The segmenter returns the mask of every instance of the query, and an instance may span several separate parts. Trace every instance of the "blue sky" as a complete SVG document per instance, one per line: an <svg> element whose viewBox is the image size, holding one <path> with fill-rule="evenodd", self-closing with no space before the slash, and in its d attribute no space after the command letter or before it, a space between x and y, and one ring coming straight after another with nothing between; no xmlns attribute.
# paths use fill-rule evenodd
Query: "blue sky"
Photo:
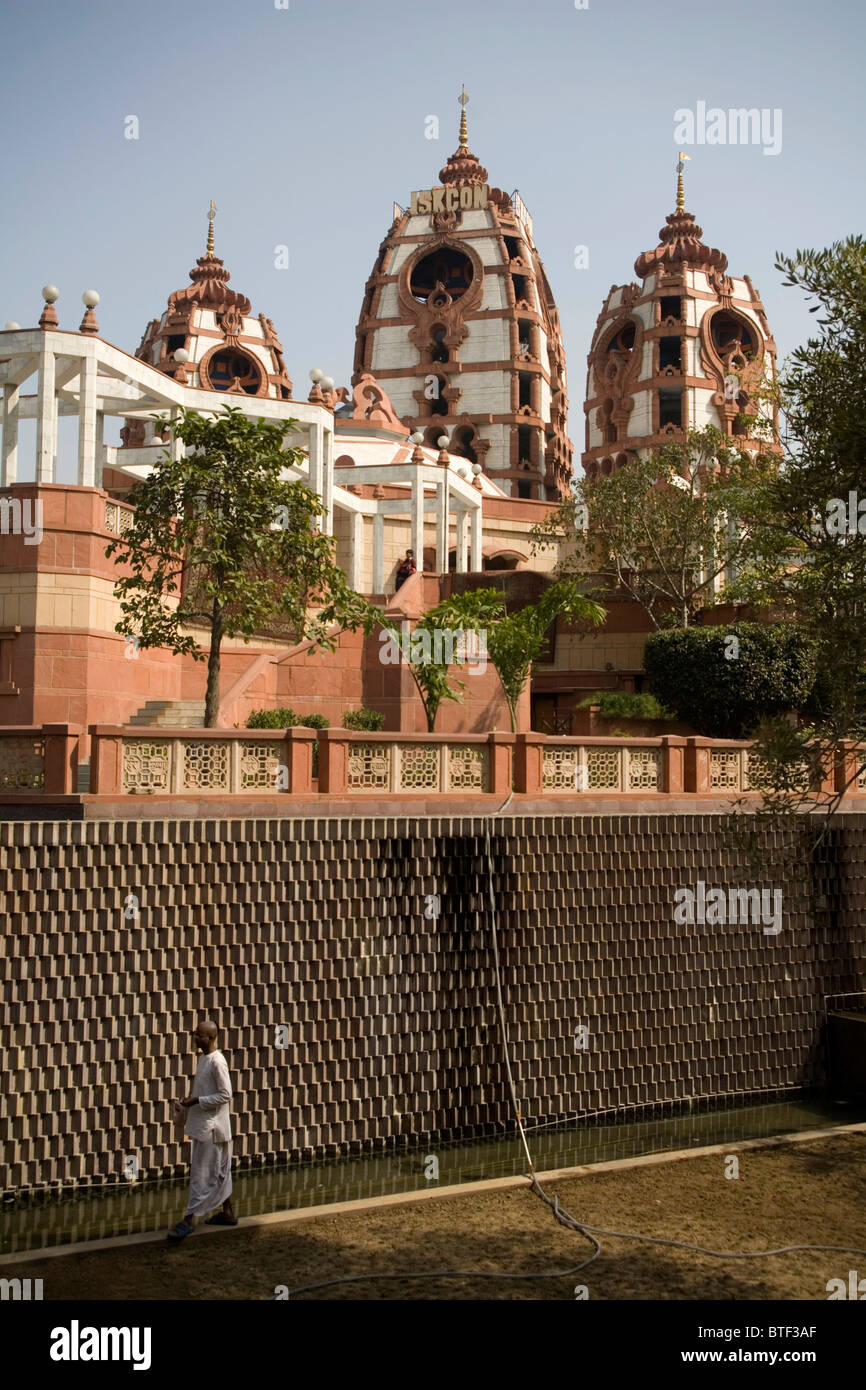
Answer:
<svg viewBox="0 0 866 1390"><path fill-rule="evenodd" d="M731 273L753 276L783 355L806 337L812 323L799 291L781 288L773 253L826 244L863 229L866 194L862 157L866 16L862 1L730 0L723 6L686 7L671 0L591 0L579 11L572 0L437 0L436 5L404 0L290 0L283 10L272 0L85 0L5 1L0 21L4 74L0 103L4 143L4 196L0 213L0 321L37 322L44 282L58 284L60 327L78 327L83 289L98 289L100 333L130 352L204 249L208 202L217 203L216 245L237 287L276 322L297 395L308 393L307 371L316 364L347 385L363 289L397 201L406 206L411 190L431 186L457 142L461 82L469 92L470 146L489 170L491 184L523 195L562 319L569 371L570 434L581 451L586 354L599 310L611 284L630 281L636 254L653 246L675 194L674 111L698 105L782 109L782 152L770 157L757 145L689 146L686 205L703 227L706 242L727 252ZM589 247L589 269L574 268L576 245ZM289 270L275 268L275 246L289 247ZM440 139L424 137L430 114L440 118ZM138 117L139 139L124 138L128 116Z"/></svg>

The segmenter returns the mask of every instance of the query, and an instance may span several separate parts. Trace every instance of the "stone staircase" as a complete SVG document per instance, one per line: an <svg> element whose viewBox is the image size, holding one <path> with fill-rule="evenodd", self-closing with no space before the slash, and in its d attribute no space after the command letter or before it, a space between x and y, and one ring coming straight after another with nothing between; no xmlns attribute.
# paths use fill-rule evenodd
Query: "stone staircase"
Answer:
<svg viewBox="0 0 866 1390"><path fill-rule="evenodd" d="M198 728L204 727L204 701L181 700L172 702L162 701L150 701L128 720L130 726Z"/></svg>

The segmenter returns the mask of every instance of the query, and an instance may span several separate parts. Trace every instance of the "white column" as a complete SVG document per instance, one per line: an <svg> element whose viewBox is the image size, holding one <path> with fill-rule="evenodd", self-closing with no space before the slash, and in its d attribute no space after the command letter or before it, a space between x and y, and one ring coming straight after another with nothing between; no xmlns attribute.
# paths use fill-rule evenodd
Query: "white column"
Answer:
<svg viewBox="0 0 866 1390"><path fill-rule="evenodd" d="M333 482L334 434L332 428L323 428L322 495L325 509L323 521L323 528L326 535L333 535Z"/></svg>
<svg viewBox="0 0 866 1390"><path fill-rule="evenodd" d="M176 436L172 433L169 446L171 459L178 462L184 455L185 445L182 439ZM180 417L180 413L179 408L173 407L170 412L170 419L173 425Z"/></svg>
<svg viewBox="0 0 866 1390"><path fill-rule="evenodd" d="M411 542L417 570L423 572L424 564L424 486L422 477L416 474L413 478L412 485Z"/></svg>
<svg viewBox="0 0 866 1390"><path fill-rule="evenodd" d="M96 359L92 353L88 352L81 362L79 399L78 460L78 485L93 488L96 484Z"/></svg>
<svg viewBox="0 0 866 1390"><path fill-rule="evenodd" d="M322 497L322 472L324 445L322 424L318 420L311 423L309 437L309 488L319 496ZM319 526L324 525L321 520Z"/></svg>
<svg viewBox="0 0 866 1390"><path fill-rule="evenodd" d="M42 350L38 375L37 404L36 481L50 483L55 482L55 470L57 439L57 405L55 393L55 358L53 352Z"/></svg>
<svg viewBox="0 0 866 1390"><path fill-rule="evenodd" d="M468 537L467 514L465 509L461 508L456 512L456 572L465 573L468 568Z"/></svg>
<svg viewBox="0 0 866 1390"><path fill-rule="evenodd" d="M374 514L373 523L373 559L372 592L379 594L384 592L384 515L380 510Z"/></svg>
<svg viewBox="0 0 866 1390"><path fill-rule="evenodd" d="M104 429L104 412L96 411L95 442L95 468L94 487L103 488L103 475L105 460Z"/></svg>
<svg viewBox="0 0 866 1390"><path fill-rule="evenodd" d="M447 473L437 484L436 552L436 559L437 571L441 574L446 574L448 570L448 550L449 492L450 492Z"/></svg>
<svg viewBox="0 0 866 1390"><path fill-rule="evenodd" d="M19 426L19 400L20 386L16 384L4 385L3 398L2 448L0 455L0 486L9 486L17 481Z"/></svg>
<svg viewBox="0 0 866 1390"><path fill-rule="evenodd" d="M482 510L480 506L471 512L471 534L470 567L471 572L479 572L482 568Z"/></svg>
<svg viewBox="0 0 866 1390"><path fill-rule="evenodd" d="M363 515L359 512L352 512L351 517L349 562L349 573L348 578L350 587L356 591L360 592L362 581L362 563L364 522Z"/></svg>

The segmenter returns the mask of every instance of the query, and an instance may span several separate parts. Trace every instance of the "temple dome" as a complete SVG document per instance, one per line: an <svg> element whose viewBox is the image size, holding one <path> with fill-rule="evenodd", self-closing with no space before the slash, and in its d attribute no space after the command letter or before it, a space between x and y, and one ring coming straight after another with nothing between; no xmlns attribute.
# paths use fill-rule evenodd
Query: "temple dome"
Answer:
<svg viewBox="0 0 866 1390"><path fill-rule="evenodd" d="M135 355L184 385L228 393L268 397L283 400L291 400L292 386L286 369L282 347L272 321L263 314L252 315L250 298L228 287L230 273L214 250L212 207L206 252L189 272L190 284L169 294L166 311L148 325Z"/></svg>

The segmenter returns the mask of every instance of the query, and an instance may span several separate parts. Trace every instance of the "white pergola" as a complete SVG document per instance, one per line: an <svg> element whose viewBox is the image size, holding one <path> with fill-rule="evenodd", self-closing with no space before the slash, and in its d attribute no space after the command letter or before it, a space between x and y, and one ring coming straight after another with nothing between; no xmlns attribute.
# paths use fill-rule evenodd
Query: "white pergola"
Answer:
<svg viewBox="0 0 866 1390"><path fill-rule="evenodd" d="M373 518L373 593L384 590L384 525L386 516L406 514L410 519L411 546L419 559L423 556L425 515L435 515L437 571L448 571L450 522L455 519L457 572L482 569L482 504L484 494L504 495L486 478L477 485L464 476L466 460L420 447L413 450L401 441L340 432L339 443L367 460L340 473L348 487L334 486L334 413L326 404L220 392L181 384L156 368L92 334L47 327L0 331L0 384L2 392L0 487L10 487L19 480L21 421L36 419L35 476L37 484L55 483L59 418L78 417L77 484L101 489L106 465L141 478L166 455L163 445L120 449L104 444L105 417L148 420L156 414L174 418L182 407L211 415L228 403L254 418L297 421L297 430L288 440L307 453L302 466L286 468L286 476L302 481L323 500L322 529L331 536L335 506L350 515L348 579L353 588L361 588L364 517ZM402 490L404 495L363 499L347 489L351 484L373 484ZM183 442L174 439L165 447L182 452Z"/></svg>
<svg viewBox="0 0 866 1390"><path fill-rule="evenodd" d="M410 453L406 460L355 464L354 468L338 470L337 476L345 479L347 487L334 486L335 504L352 515L349 544L349 584L357 588L360 582L363 517L373 518L373 555L372 592L381 593L384 588L384 524L387 516L401 515L410 518L410 543L421 567L423 554L425 517L434 516L436 540L436 569L440 574L448 571L450 521L453 514L456 534L456 572L482 569L482 491L459 472L466 460L449 455L447 465L436 451L422 448L398 451ZM385 498L361 498L346 489L354 484L388 486L404 494ZM338 446L350 451L360 443L369 454L373 440L356 440L341 432L338 436ZM376 441L384 453L395 454L394 442Z"/></svg>
<svg viewBox="0 0 866 1390"><path fill-rule="evenodd" d="M20 420L36 419L36 483L55 483L59 417L78 417L78 485L102 488L104 466L119 467L135 476L145 474L165 453L159 446L120 452L103 442L105 416L144 420L161 413L173 419L182 407L212 414L228 403L252 417L277 421L292 418L298 422L297 447L307 450L308 462L302 472L292 469L323 501L323 530L333 533L333 412L321 404L221 393L182 385L156 368L91 334L37 328L0 331L0 384L2 388L2 443L0 447L0 486L7 487L19 481ZM183 450L182 441L174 440L170 447Z"/></svg>

